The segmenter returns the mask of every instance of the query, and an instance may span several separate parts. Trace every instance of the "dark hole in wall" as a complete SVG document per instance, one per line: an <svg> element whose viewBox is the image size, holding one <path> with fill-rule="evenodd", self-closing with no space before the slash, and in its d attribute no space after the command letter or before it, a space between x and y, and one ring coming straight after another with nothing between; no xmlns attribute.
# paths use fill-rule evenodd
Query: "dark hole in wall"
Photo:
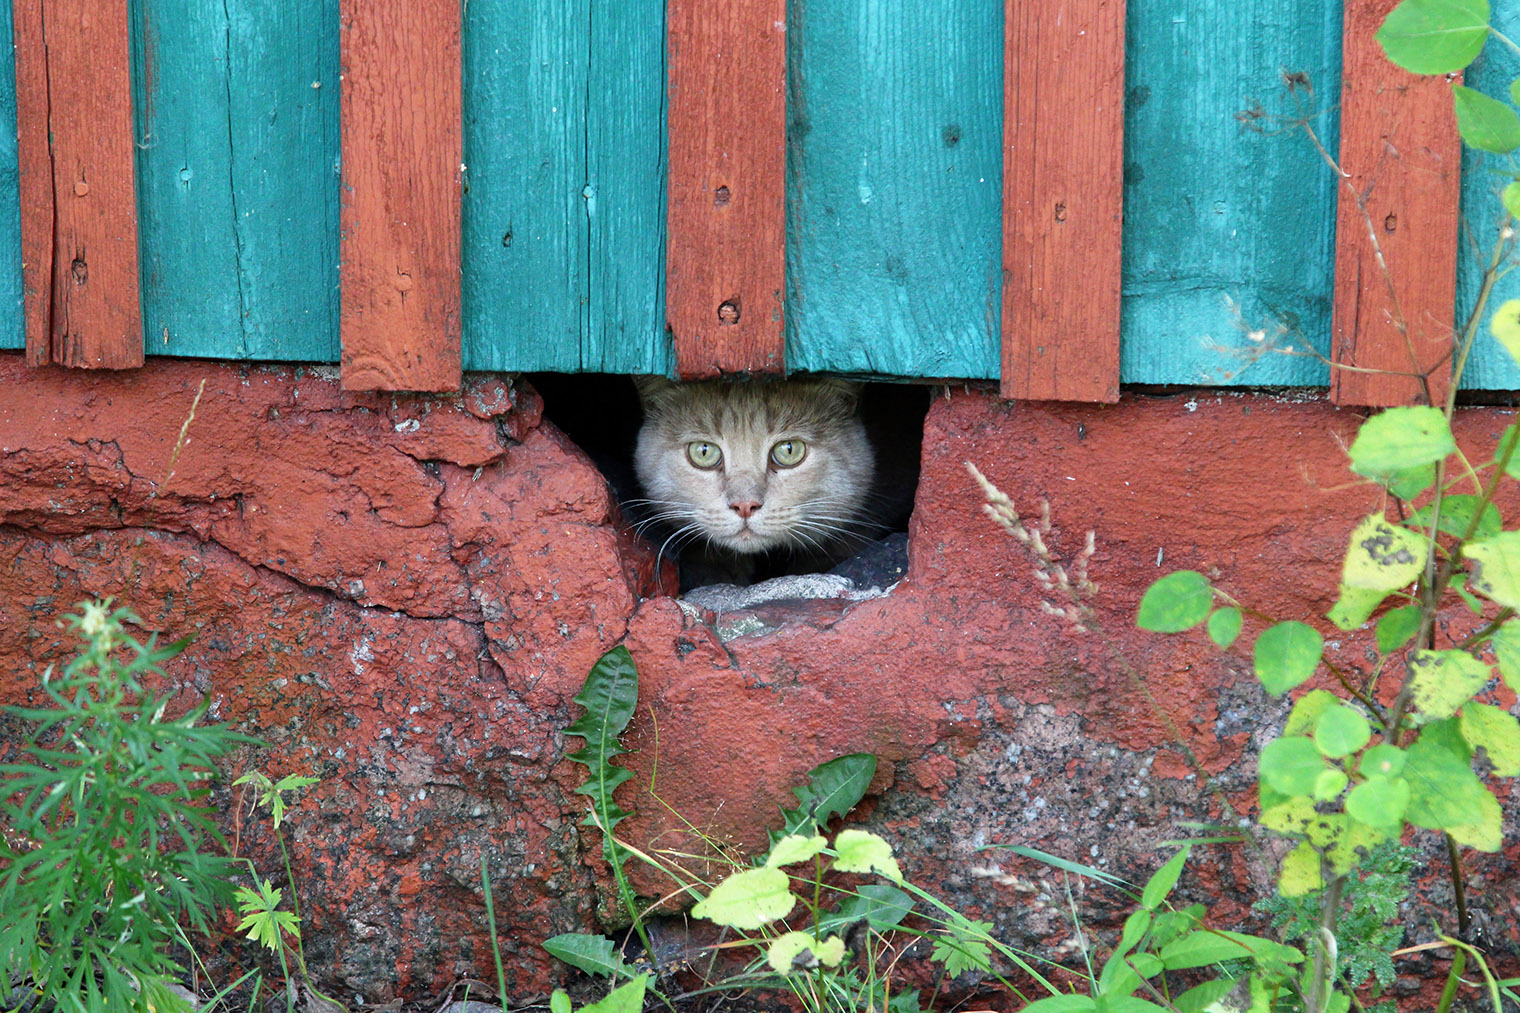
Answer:
<svg viewBox="0 0 1520 1013"><path fill-rule="evenodd" d="M718 583L754 584L781 575L827 571L847 578L860 588L884 587L898 580L906 570L908 522L917 486L924 420L933 390L924 385L871 382L862 385L858 411L876 460L875 476L869 496L871 529L823 558L779 551L736 561L733 567L690 545L678 553L666 549L680 564L680 590ZM605 374L540 374L527 377L544 399L546 417L577 444L601 470L628 517L657 545L663 544L670 530L651 518L649 508L637 502L645 496L634 469L634 449L644 413L631 377Z"/></svg>

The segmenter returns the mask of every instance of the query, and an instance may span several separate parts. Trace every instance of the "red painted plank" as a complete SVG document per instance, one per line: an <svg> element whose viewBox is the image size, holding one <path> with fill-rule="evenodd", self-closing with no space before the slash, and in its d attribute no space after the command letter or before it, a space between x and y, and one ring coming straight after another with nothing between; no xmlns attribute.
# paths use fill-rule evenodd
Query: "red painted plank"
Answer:
<svg viewBox="0 0 1520 1013"><path fill-rule="evenodd" d="M1460 190L1460 145L1448 83L1444 78L1414 76L1388 62L1373 36L1397 0L1347 0L1344 14L1340 164L1349 175L1339 189L1332 359L1355 367L1429 373L1430 396L1440 404L1450 385ZM1332 369L1331 399L1343 405L1385 406L1425 402L1425 393L1415 378ZM1389 271L1384 274L1369 236L1369 222Z"/></svg>
<svg viewBox="0 0 1520 1013"><path fill-rule="evenodd" d="M1049 0L1043 3L1008 1L1005 6L1005 71L1002 350L1002 394L1008 398L1116 402L1119 392L1119 358L1125 6L1123 0Z"/></svg>
<svg viewBox="0 0 1520 1013"><path fill-rule="evenodd" d="M145 361L140 306L127 0L14 0L22 247L26 326L26 359L32 366L53 363L86 368L132 368Z"/></svg>
<svg viewBox="0 0 1520 1013"><path fill-rule="evenodd" d="M406 3L395 0L342 0L340 7L342 83L342 167L341 302L342 386L350 390L453 391L461 385L461 181L462 135L461 14L458 2Z"/></svg>
<svg viewBox="0 0 1520 1013"><path fill-rule="evenodd" d="M669 145L667 284L667 317L674 343L678 376L690 379L740 373L784 373L785 215L785 0L668 0Z"/></svg>

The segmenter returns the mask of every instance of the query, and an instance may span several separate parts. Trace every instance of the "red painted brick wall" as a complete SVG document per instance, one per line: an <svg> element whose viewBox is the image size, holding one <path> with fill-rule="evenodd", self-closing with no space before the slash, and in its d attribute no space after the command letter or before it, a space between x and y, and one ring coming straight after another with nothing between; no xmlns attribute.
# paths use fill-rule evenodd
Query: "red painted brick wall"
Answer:
<svg viewBox="0 0 1520 1013"><path fill-rule="evenodd" d="M1221 819L1220 795L1245 812L1252 803L1256 743L1283 713L1256 688L1247 663L1194 637L1152 638L1132 631L1133 607L1151 580L1172 568L1199 568L1261 610L1284 618L1320 615L1331 603L1346 532L1380 493L1349 481L1342 450L1360 417L1318 401L1241 393L1125 399L1113 407L1002 403L988 391L955 390L936 400L927 422L908 578L883 599L818 605L729 643L657 590L648 548L623 532L599 474L546 422L532 390L501 377L474 378L461 398L340 394L335 372L162 360L134 373L87 376L24 368L20 355L0 355L0 698L35 701L36 673L69 649L53 621L85 596L114 596L167 636L198 635L168 674L185 701L209 693L216 715L275 744L243 759L277 775L298 770L324 778L290 818L310 963L325 982L375 1001L437 995L457 976L491 977L478 878L480 856L490 860L510 984L522 995L548 988L558 971L536 944L552 933L593 928L600 842L579 837L578 767L562 760L573 695L596 656L623 641L642 668L642 707L631 731L633 781L621 791L632 839L681 847L675 820L646 792L658 759L657 795L706 832L755 846L805 770L840 753L863 750L880 756L877 781L859 816L897 845L905 869L1025 946L1070 935L1062 888L1038 892L1043 867L976 850L981 844L1024 843L1143 879L1181 820ZM1095 531L1096 628L1081 634L1045 608L1029 557L985 517L965 461L975 462L1031 518L1049 501L1052 548L1070 558ZM1520 844L1472 860L1473 903L1501 973L1520 973L1514 881ZM1205 849L1183 889L1241 917L1272 876L1238 849ZM1477 408L1461 415L1460 437L1475 444L1494 439L1512 415ZM242 846L272 872L274 855L265 819L239 820ZM1451 908L1436 867L1410 920L1424 926ZM206 386L171 476L169 458L202 379ZM1034 894L977 874L993 867L1034 880ZM1119 905L1092 892L1086 902L1100 927ZM1357 661L1358 642L1337 634L1343 662ZM1184 745L1211 775L1207 790L1188 765ZM1520 841L1514 805L1507 802L1509 841Z"/></svg>

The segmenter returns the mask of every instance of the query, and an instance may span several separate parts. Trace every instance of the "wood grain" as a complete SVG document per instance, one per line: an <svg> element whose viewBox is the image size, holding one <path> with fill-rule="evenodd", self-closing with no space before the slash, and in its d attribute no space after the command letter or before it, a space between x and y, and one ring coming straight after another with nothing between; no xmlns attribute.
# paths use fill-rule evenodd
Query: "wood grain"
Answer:
<svg viewBox="0 0 1520 1013"><path fill-rule="evenodd" d="M350 390L457 391L461 382L460 240L461 174L461 12L457 2L405 4L381 0L341 0L342 154L341 312L342 386Z"/></svg>
<svg viewBox="0 0 1520 1013"><path fill-rule="evenodd" d="M1005 397L1109 402L1118 400L1123 166L1125 19L1124 0L1061 0L1040 4L1008 0L1005 8L1004 208L1003 213L1002 393Z"/></svg>
<svg viewBox="0 0 1520 1013"><path fill-rule="evenodd" d="M737 0L716 4L703 0L670 0L668 11L669 146L667 268L667 317L673 340L677 375L690 379L742 373L784 373L786 86L786 0Z"/></svg>
<svg viewBox="0 0 1520 1013"><path fill-rule="evenodd" d="M664 104L666 37L663 0L516 0L510 3L471 2L465 7L464 70L469 107L463 130L468 187L464 196L464 369L667 374L673 365L664 309L666 181Z"/></svg>
<svg viewBox="0 0 1520 1013"><path fill-rule="evenodd" d="M1339 190L1332 358L1336 363L1366 369L1427 373L1430 399L1442 404L1450 384L1461 181L1461 152L1449 85L1443 77L1416 77L1391 64L1373 37L1396 0L1347 0L1345 11L1340 164L1349 177ZM1414 377L1333 369L1331 380L1331 400L1346 405L1385 406L1427 402L1426 393Z"/></svg>
<svg viewBox="0 0 1520 1013"><path fill-rule="evenodd" d="M133 23L138 117L145 139L137 156L144 331L149 354L336 363L339 358L339 0L240 0L226 4L204 0L141 0Z"/></svg>
<svg viewBox="0 0 1520 1013"><path fill-rule="evenodd" d="M33 365L52 363L85 368L132 368L144 362L139 289L127 0L14 0L17 104L27 362Z"/></svg>
<svg viewBox="0 0 1520 1013"><path fill-rule="evenodd" d="M1003 0L791 0L788 31L788 121L792 124L787 169L787 364L789 370L959 378L997 378L999 370L1003 60L999 41L1003 30Z"/></svg>

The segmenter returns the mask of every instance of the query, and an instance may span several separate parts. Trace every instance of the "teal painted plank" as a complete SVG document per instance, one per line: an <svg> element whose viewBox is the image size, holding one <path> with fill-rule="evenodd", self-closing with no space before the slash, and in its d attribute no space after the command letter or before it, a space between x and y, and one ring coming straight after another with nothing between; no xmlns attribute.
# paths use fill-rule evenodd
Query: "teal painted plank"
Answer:
<svg viewBox="0 0 1520 1013"><path fill-rule="evenodd" d="M1498 193L1513 177L1510 157L1485 154L1464 145L1461 211L1463 223L1458 254L1457 317L1454 326L1462 326L1470 315L1504 214ZM1487 324L1495 308L1506 299L1520 298L1520 276L1512 272L1495 285L1460 386L1467 389L1520 390L1520 369L1493 336ZM1520 75L1520 58L1502 44L1491 40L1481 56L1468 70L1464 80L1471 87L1496 98L1507 99L1510 82ZM1495 4L1492 25L1512 39L1520 32L1520 4Z"/></svg>
<svg viewBox="0 0 1520 1013"><path fill-rule="evenodd" d="M1325 385L1329 368L1312 359L1270 355L1249 366L1250 331L1290 328L1327 353L1333 285L1335 179L1301 131L1265 135L1241 130L1234 114L1258 103L1273 114L1292 115L1295 109L1280 80L1280 70L1307 71L1317 91L1317 108L1333 111L1339 96L1341 10L1338 0L1246 0L1201 4L1179 0L1128 0L1125 223L1121 375L1123 382L1180 384ZM1319 135L1332 152L1338 144L1337 119L1329 112L1315 120Z"/></svg>
<svg viewBox="0 0 1520 1013"><path fill-rule="evenodd" d="M15 68L13 60L0 59L0 349L19 349L24 347L24 314L21 263ZM0 53L10 53L13 46L13 11L11 5L0 3Z"/></svg>
<svg viewBox="0 0 1520 1013"><path fill-rule="evenodd" d="M466 191L463 212L464 367L468 370L668 372L671 359L663 322L664 192L664 10L659 0L474 0L466 6L464 61Z"/></svg>
<svg viewBox="0 0 1520 1013"><path fill-rule="evenodd" d="M336 361L338 357L338 8L336 0L289 3L282 0L234 0L214 5L191 0L133 0L133 45L139 151L137 171L144 324L147 353L261 360Z"/></svg>
<svg viewBox="0 0 1520 1013"><path fill-rule="evenodd" d="M789 86L787 368L936 377L997 377L1001 262L1002 0L791 0L788 37Z"/></svg>

